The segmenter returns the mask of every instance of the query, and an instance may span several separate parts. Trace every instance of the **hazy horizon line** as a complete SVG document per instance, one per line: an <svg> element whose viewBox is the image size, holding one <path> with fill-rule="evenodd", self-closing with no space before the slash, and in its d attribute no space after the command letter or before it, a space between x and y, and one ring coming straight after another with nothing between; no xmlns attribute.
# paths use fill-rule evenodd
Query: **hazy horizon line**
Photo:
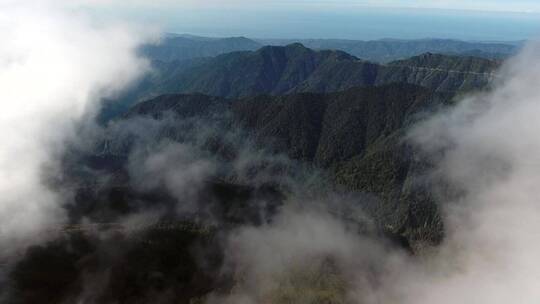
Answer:
<svg viewBox="0 0 540 304"><path fill-rule="evenodd" d="M469 39L449 38L445 38L433 36L429 36L421 38L404 38L386 37L374 39L358 39L346 38L324 37L303 37L287 38L276 36L278 37L258 37L249 35L237 34L231 35L209 34L201 34L192 32L172 31L165 31L163 34L164 37L171 36L200 38L211 39L241 38L253 40L279 40L284 41L307 40L328 40L351 41L364 41L362 42L391 40L398 41L411 41L434 40L460 41L474 43L506 43L517 44L535 40L536 39L525 39L491 40L487 39L485 40Z"/></svg>

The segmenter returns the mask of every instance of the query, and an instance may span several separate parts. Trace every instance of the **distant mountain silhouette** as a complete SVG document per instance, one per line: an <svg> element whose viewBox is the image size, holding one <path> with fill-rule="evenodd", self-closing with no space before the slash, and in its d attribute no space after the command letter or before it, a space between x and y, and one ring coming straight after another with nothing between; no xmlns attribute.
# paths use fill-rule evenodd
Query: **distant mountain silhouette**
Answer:
<svg viewBox="0 0 540 304"><path fill-rule="evenodd" d="M185 35L170 35L162 39L161 43L150 45L145 45L140 49L141 54L152 60L162 61L166 62L177 61L196 58L211 57L230 52L246 50L255 50L261 47L262 45L254 41L244 37L216 38L210 38Z"/></svg>
<svg viewBox="0 0 540 304"><path fill-rule="evenodd" d="M341 50L364 60L383 63L399 60L429 52L461 56L473 56L491 59L503 59L516 54L524 42L519 41L511 42L474 42L446 39L419 39L415 40L385 39L367 41L338 39L250 39L243 37L213 38L182 34L168 34L161 43L153 45L147 45L142 48L142 53L152 60L171 61L205 57L212 57L229 52L238 51L255 50L266 45L283 46L299 42L309 48L320 50Z"/></svg>
<svg viewBox="0 0 540 304"><path fill-rule="evenodd" d="M470 55L492 59L502 59L516 54L522 43L520 42L510 42L506 43L494 42L471 42L447 39L429 39L409 40L385 39L368 41L354 40L326 39L299 39L295 40L279 39L273 40L258 40L261 44L276 45L286 45L295 42L299 42L307 47L315 49L330 49L341 50L363 59L371 61L384 63L418 55L429 52L436 53L458 55Z"/></svg>

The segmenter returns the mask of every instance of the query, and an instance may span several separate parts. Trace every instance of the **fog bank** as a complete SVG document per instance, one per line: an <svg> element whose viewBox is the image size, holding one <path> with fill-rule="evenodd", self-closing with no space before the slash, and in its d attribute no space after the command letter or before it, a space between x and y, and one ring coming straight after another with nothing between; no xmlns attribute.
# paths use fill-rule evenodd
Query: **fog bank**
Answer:
<svg viewBox="0 0 540 304"><path fill-rule="evenodd" d="M43 182L43 174L54 175L55 165L55 156L62 152L63 143L72 136L75 123L82 118L85 113L94 112L101 98L113 95L123 88L147 69L147 63L135 55L135 48L146 38L144 33L135 33L123 24L94 24L86 16L63 8L60 1L1 1L0 6L0 35L2 39L0 46L0 100L2 107L0 114L0 143L0 193L0 257L17 248L14 242L27 242L36 232L63 221L65 217L62 207L64 194L52 192Z"/></svg>

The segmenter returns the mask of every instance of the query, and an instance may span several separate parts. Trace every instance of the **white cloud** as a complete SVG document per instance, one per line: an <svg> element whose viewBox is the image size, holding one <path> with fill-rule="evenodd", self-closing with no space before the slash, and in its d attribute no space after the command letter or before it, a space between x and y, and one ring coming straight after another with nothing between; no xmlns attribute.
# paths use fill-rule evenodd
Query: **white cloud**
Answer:
<svg viewBox="0 0 540 304"><path fill-rule="evenodd" d="M125 26L117 25L94 27L84 16L61 9L59 1L4 1L0 3L0 35L2 39L0 46L0 143L0 221L0 255L16 248L14 241L26 242L35 233L64 220L61 197L47 188L42 181L45 166L54 166L54 154L59 152L75 123L88 110L96 106L100 97L115 93L146 69L146 62L137 58L134 51L144 34L138 32L136 36Z"/></svg>

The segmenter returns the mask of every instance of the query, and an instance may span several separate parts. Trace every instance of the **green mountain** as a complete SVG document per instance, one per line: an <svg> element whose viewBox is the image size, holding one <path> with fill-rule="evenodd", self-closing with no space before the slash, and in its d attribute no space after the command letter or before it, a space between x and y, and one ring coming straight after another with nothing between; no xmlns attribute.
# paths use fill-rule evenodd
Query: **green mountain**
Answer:
<svg viewBox="0 0 540 304"><path fill-rule="evenodd" d="M324 50L320 51L312 50L298 43L285 46L267 46L255 51L245 51L222 54L216 57L196 58L173 62L153 61L154 70L116 100L107 102L101 116L101 121L106 121L119 115L136 102L164 94L179 93L195 93L232 98L246 97L262 94L278 95L305 92L326 93L342 91L358 86L383 85L394 83L405 83L419 85L439 92L466 92L485 88L495 77L500 61L468 56L445 55L428 53L403 60L394 61L384 65L367 62L341 51Z"/></svg>
<svg viewBox="0 0 540 304"><path fill-rule="evenodd" d="M406 60L392 62L387 65L380 65L364 61L341 51L315 51L298 44L294 44L283 47L269 46L255 51L236 52L221 55L204 61L200 64L178 71L171 69L162 72L162 77L153 88L154 93L197 93L234 98L265 94L279 95L300 92L312 92L325 93L345 90L356 86L373 85L382 85L392 83L406 83L420 85L439 91L465 91L484 87L492 80L494 71L499 64L495 61L472 57L426 54Z"/></svg>
<svg viewBox="0 0 540 304"><path fill-rule="evenodd" d="M460 57L438 54L428 53L406 59L390 62L387 66L405 66L413 68L429 68L431 69L449 71L458 73L491 73L499 67L499 62L487 59L470 56L464 56Z"/></svg>
<svg viewBox="0 0 540 304"><path fill-rule="evenodd" d="M396 82L410 83L430 88L437 91L446 92L467 92L485 88L493 79L497 77L496 71L501 62L482 58L467 56L455 56L427 53L407 59L391 62L382 69L376 82L377 85Z"/></svg>
<svg viewBox="0 0 540 304"><path fill-rule="evenodd" d="M286 45L295 42L299 42L307 47L315 49L332 49L344 51L360 58L371 61L384 63L402 59L430 52L435 53L458 55L472 55L492 59L499 59L506 58L515 54L519 50L521 43L470 42L457 40L445 39L431 39L409 40L387 39L369 41L351 40L327 39L300 39L296 40L278 39L273 40L259 40L259 42L266 45Z"/></svg>
<svg viewBox="0 0 540 304"><path fill-rule="evenodd" d="M200 65L177 74L165 76L165 80L158 89L164 92L180 92L187 93L198 92L210 95L229 97L242 97L260 94L280 94L298 91L339 91L357 85L367 85L373 82L377 65L361 61L352 56L340 51L314 51L299 44L293 44L286 47L264 47L254 52L238 52L221 55Z"/></svg>
<svg viewBox="0 0 540 304"><path fill-rule="evenodd" d="M442 229L436 207L423 187L418 189L412 186L418 184L415 180L424 165L414 161L414 149L402 140L410 125L430 111L450 103L453 97L452 93L439 93L418 86L405 84L392 84L387 86L355 88L341 92L325 94L301 93L282 96L265 95L233 100L200 95L164 95L134 106L124 119L131 119L141 116L162 117L163 113L172 112L183 117L189 116L202 117L217 113L232 113L230 126L240 126L260 145L277 153L285 153L292 159L307 163L323 170L336 188L348 191L368 193L380 198L382 203L365 206L374 216L383 230L407 238L411 245L417 247L438 242L442 236Z"/></svg>

